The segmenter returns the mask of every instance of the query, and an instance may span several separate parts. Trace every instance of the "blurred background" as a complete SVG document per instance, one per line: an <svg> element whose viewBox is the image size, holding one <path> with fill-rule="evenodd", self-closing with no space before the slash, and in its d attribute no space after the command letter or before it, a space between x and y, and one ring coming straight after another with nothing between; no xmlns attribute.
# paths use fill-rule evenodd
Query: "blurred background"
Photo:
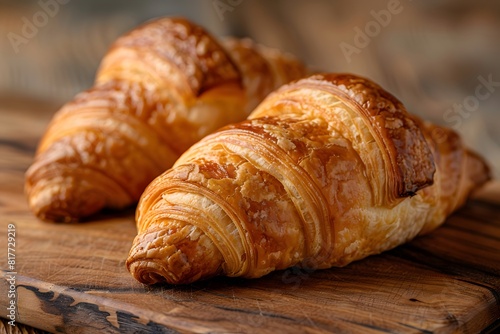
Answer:
<svg viewBox="0 0 500 334"><path fill-rule="evenodd" d="M0 0L0 110L12 100L46 101L57 107L72 98L75 94L91 86L100 61L110 45L118 36L146 20L165 15L184 16L204 26L215 35L224 36L250 37L263 44L279 48L294 54L316 69L335 72L351 72L373 79L401 99L410 111L432 121L452 127L461 133L469 145L486 156L494 170L496 177L500 176L500 120L498 108L500 104L500 1L438 0L374 0L352 1L314 0L197 0L186 1L166 0L122 1L114 0L101 1L51 0L15 1Z"/></svg>

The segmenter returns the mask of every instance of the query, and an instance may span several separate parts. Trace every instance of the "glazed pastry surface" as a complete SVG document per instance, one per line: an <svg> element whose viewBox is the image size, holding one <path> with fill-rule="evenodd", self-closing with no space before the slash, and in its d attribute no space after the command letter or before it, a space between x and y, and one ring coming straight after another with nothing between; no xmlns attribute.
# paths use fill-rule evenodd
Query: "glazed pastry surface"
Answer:
<svg viewBox="0 0 500 334"><path fill-rule="evenodd" d="M247 39L230 39L219 42L202 28L182 18L162 18L137 28L117 40L103 59L93 87L62 107L52 120L39 145L34 163L26 173L26 191L31 209L40 219L67 222L80 220L105 208L120 209L136 203L148 183L171 166L186 149L206 135L225 125L245 119L253 108L271 91L285 83L304 76L307 70L297 59L276 50L257 45Z"/></svg>
<svg viewBox="0 0 500 334"><path fill-rule="evenodd" d="M137 280L146 284L165 282L172 284L188 283L218 275L252 278L260 277L272 271L298 265L316 269L343 266L353 261L390 249L437 228L450 214L464 203L471 192L489 179L489 169L480 157L466 149L459 136L452 130L425 122L409 114L396 98L369 80L349 74L318 74L282 87L266 98L245 121L224 128L206 137L186 151L172 168L155 179L142 195L136 214L138 232L127 261L127 268Z"/></svg>

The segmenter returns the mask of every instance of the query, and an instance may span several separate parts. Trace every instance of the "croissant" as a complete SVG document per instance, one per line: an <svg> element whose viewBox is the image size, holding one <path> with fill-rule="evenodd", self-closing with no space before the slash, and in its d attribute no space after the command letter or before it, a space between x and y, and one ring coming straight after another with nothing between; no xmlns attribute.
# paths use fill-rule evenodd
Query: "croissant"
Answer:
<svg viewBox="0 0 500 334"><path fill-rule="evenodd" d="M148 183L171 166L186 149L209 133L226 124L243 120L268 93L287 82L304 76L306 69L296 58L259 45L247 40L228 39L220 43L200 27L181 18L163 18L143 25L117 40L102 61L94 87L78 95L55 115L39 145L34 163L27 172L25 187L31 209L42 219L68 222L89 216L105 208L119 209L136 203Z"/></svg>
<svg viewBox="0 0 500 334"><path fill-rule="evenodd" d="M282 87L264 100L246 121L226 127L206 137L186 151L171 169L155 179L146 189L139 202L136 213L138 232L126 263L129 271L139 281L146 284L165 282L172 284L188 283L217 275L257 278L276 270L298 265L317 269L346 265L351 262L390 249L436 228L455 210L464 203L471 192L489 179L489 169L479 156L466 149L455 131L424 122L409 114L396 98L371 81L350 74L318 74Z"/></svg>

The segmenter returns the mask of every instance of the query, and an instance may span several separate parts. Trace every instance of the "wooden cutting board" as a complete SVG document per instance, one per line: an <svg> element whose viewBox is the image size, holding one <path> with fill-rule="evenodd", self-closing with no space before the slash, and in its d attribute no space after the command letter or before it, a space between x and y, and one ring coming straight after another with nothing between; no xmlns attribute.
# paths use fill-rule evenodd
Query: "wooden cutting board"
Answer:
<svg viewBox="0 0 500 334"><path fill-rule="evenodd" d="M500 183L493 183L435 232L391 251L352 264L344 268L314 271L290 270L273 273L263 278L251 280L219 278L182 287L162 286L147 287L136 282L127 272L124 263L135 234L133 209L119 216L100 217L94 221L77 225L48 224L38 221L28 210L23 192L23 174L32 158L36 144L47 123L51 112L41 112L44 108L39 105L28 110L0 109L0 239L2 279L0 285L0 317L6 317L7 297L7 226L14 223L16 232L16 252L17 322L54 332L79 333L169 333L186 332L209 333L312 333L335 332L370 333L388 332L409 333L445 333L458 332L471 333L498 328L500 321Z"/></svg>

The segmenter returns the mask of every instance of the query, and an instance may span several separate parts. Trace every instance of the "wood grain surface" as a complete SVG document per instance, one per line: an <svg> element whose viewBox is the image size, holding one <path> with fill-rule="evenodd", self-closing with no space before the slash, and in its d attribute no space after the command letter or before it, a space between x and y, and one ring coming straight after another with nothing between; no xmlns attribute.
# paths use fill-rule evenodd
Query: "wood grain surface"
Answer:
<svg viewBox="0 0 500 334"><path fill-rule="evenodd" d="M169 333L185 332L208 333L321 333L326 332L371 333L389 332L406 333L470 333L494 331L500 323L500 184L493 182L435 232L391 251L352 264L346 267L323 270L292 269L273 273L263 278L253 280L218 278L182 287L164 286L146 287L135 281L126 270L124 263L135 233L133 209L119 215L108 212L88 223L75 225L50 224L39 221L29 212L23 192L23 174L30 163L39 137L44 130L53 108L36 105L15 107L2 104L0 116L0 246L2 277L0 284L0 316L5 318L8 285L6 278L7 224L16 224L16 254L17 322L52 332L79 333Z"/></svg>

